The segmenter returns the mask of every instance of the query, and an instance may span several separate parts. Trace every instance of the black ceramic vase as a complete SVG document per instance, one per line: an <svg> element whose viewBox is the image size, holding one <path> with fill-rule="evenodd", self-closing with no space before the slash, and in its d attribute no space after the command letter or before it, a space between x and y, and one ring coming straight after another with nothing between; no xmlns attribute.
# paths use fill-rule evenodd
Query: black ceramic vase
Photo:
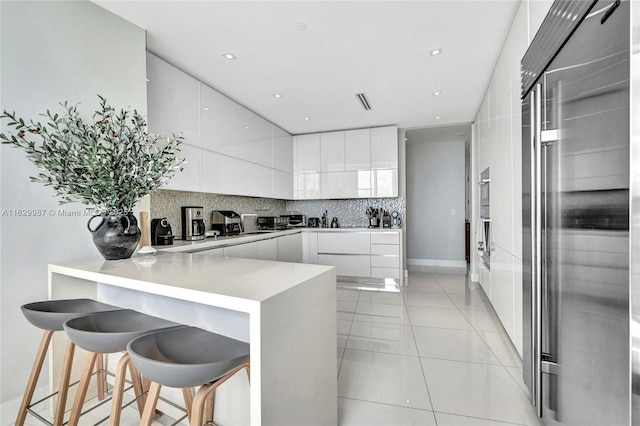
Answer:
<svg viewBox="0 0 640 426"><path fill-rule="evenodd" d="M137 221L132 212L120 214L107 214L95 215L90 218L87 224L88 229L92 234L93 241L95 245L104 258L108 260L113 260L130 258L139 243L141 236L140 230L137 225ZM94 228L91 227L93 221L100 217L100 223Z"/></svg>

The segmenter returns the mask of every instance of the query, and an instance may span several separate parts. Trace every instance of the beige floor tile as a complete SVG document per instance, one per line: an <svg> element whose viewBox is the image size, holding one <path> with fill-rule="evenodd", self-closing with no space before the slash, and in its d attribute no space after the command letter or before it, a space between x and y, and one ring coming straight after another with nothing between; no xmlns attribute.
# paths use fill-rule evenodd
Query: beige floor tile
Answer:
<svg viewBox="0 0 640 426"><path fill-rule="evenodd" d="M338 424L342 426L389 426L393 425L402 426L436 426L434 415L432 411L409 408L392 405L368 402L352 399L338 398Z"/></svg>

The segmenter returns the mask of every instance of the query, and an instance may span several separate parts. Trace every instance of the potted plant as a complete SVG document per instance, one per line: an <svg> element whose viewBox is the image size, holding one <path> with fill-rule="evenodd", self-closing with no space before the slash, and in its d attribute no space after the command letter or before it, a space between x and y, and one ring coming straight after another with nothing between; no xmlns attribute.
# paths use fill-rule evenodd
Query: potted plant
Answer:
<svg viewBox="0 0 640 426"><path fill-rule="evenodd" d="M60 114L47 111L45 123L24 120L5 110L0 119L7 119L7 126L14 129L10 134L0 133L0 142L23 149L30 161L42 170L37 176L32 176L30 180L52 187L60 198L60 203L80 202L94 209L98 214L92 216L87 225L92 234L94 243L102 255L108 260L130 258L140 239L140 232L132 209L139 199L167 183L184 160L177 157L182 136L161 137L147 132L145 119L138 112L122 109L118 111L107 103L105 98L99 95L99 107L90 120L81 118L76 106L65 102L60 104L65 110ZM97 222L96 217L101 217L100 223L93 227Z"/></svg>

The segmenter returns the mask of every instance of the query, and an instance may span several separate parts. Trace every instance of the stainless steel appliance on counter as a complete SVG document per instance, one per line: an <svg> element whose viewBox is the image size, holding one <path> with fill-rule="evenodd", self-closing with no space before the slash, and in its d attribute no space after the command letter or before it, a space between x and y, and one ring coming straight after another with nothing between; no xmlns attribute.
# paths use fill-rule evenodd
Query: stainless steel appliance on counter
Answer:
<svg viewBox="0 0 640 426"><path fill-rule="evenodd" d="M288 212L285 214L280 216L283 217L288 218L289 226L290 227L303 227L307 226L307 221L306 216L298 212Z"/></svg>
<svg viewBox="0 0 640 426"><path fill-rule="evenodd" d="M256 221L258 230L279 230L286 229L289 223L288 218L280 216L281 217L273 216L258 216Z"/></svg>
<svg viewBox="0 0 640 426"><path fill-rule="evenodd" d="M182 235L182 239L187 241L202 240L206 238L205 233L205 226L203 218L203 207L199 206L183 206L181 209Z"/></svg>
<svg viewBox="0 0 640 426"><path fill-rule="evenodd" d="M316 228L320 227L320 218L316 217L309 217L307 221L307 226L312 228Z"/></svg>
<svg viewBox="0 0 640 426"><path fill-rule="evenodd" d="M637 90L632 94L630 87L640 87L638 64L640 28L631 28L629 22L640 23L640 12L627 1L555 1L522 61L523 281L523 373L533 404L545 425L640 425L640 328L638 322L640 311L640 211L638 204L640 193L640 110Z"/></svg>
<svg viewBox="0 0 640 426"><path fill-rule="evenodd" d="M171 226L166 218L154 218L151 222L151 245L172 245L175 237L172 232Z"/></svg>
<svg viewBox="0 0 640 426"><path fill-rule="evenodd" d="M243 231L241 216L234 211L226 210L219 210L217 211L213 210L211 216L211 226L212 230L218 230L221 236L238 235Z"/></svg>

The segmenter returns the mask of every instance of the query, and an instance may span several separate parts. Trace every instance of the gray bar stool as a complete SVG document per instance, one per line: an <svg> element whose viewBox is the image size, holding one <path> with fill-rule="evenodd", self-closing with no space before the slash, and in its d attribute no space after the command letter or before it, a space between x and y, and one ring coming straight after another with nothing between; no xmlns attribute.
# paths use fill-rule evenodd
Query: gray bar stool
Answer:
<svg viewBox="0 0 640 426"><path fill-rule="evenodd" d="M76 426L82 413L82 408L95 361L98 354L115 353L125 351L128 343L135 338L154 331L181 326L180 324L127 309L116 311L97 313L75 318L64 323L64 330L72 341L78 346L89 352L84 367L68 423L69 426ZM109 425L119 425L126 372L129 367L133 387L137 398L138 408L141 412L144 406L140 397L144 392L139 375L134 365L130 363L129 355L125 353L119 361L116 369L114 382L109 420Z"/></svg>
<svg viewBox="0 0 640 426"><path fill-rule="evenodd" d="M67 345L58 391L48 396L32 405L31 402L52 337L55 332L63 330L63 325L67 320L94 312L115 310L120 308L89 299L66 299L62 300L50 300L31 303L21 306L22 313L28 321L35 326L45 330L36 356L17 416L15 426L23 426L28 412L39 417L39 415L30 410L32 406L57 394L58 398L54 415L53 424L57 426L62 425L68 390L75 344L70 340ZM99 394L104 395L103 382L99 376L98 380Z"/></svg>
<svg viewBox="0 0 640 426"><path fill-rule="evenodd" d="M246 369L249 377L249 344L224 336L193 327L185 327L155 332L136 338L127 345L129 355L141 374L152 381L140 423L147 426L152 423L161 386L165 386L184 389L201 386L195 396L191 407L186 407L191 426L201 426L208 421L213 421L216 388L242 369Z"/></svg>

